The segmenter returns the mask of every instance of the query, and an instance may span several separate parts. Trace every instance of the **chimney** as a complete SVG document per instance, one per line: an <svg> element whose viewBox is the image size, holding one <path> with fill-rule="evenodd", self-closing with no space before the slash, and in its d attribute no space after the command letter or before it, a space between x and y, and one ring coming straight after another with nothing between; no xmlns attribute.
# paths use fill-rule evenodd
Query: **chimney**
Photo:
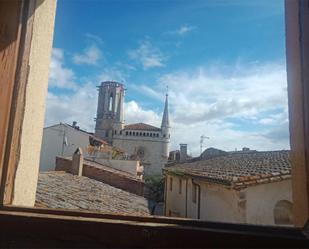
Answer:
<svg viewBox="0 0 309 249"><path fill-rule="evenodd" d="M180 162L182 162L186 161L187 157L187 144L180 144Z"/></svg>
<svg viewBox="0 0 309 249"><path fill-rule="evenodd" d="M250 148L246 147L244 147L243 146L242 151L250 151Z"/></svg>
<svg viewBox="0 0 309 249"><path fill-rule="evenodd" d="M74 129L76 127L77 123L76 121L73 121L72 126Z"/></svg>
<svg viewBox="0 0 309 249"><path fill-rule="evenodd" d="M83 153L81 147L77 148L72 157L72 160L71 173L74 175L82 176L83 166Z"/></svg>

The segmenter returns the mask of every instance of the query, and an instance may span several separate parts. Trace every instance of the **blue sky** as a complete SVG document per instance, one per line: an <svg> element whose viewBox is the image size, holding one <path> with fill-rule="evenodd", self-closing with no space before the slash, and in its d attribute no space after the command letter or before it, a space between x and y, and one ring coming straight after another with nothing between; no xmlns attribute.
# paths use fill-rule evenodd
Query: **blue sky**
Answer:
<svg viewBox="0 0 309 249"><path fill-rule="evenodd" d="M79 121L81 127L93 130L97 96L95 86L104 80L117 80L125 83L127 89L125 118L127 123L142 121L159 126L163 108L163 103L166 85L169 85L170 109L173 128L172 139L172 149L177 148L179 143L188 143L191 152L195 155L199 153L199 136L204 135L211 137L205 143L205 147L212 146L228 150L240 149L245 146L260 150L281 149L289 148L288 133L284 28L284 2L280 0L254 1L225 0L166 1L96 1L58 0L58 2L47 104L46 123Z"/></svg>

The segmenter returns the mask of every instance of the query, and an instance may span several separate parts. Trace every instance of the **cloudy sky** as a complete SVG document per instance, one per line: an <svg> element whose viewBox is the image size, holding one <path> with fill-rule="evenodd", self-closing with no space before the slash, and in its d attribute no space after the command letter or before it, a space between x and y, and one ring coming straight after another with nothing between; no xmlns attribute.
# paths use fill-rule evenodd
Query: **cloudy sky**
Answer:
<svg viewBox="0 0 309 249"><path fill-rule="evenodd" d="M171 0L153 0L99 1L58 0L55 33L51 64L46 112L46 125L77 120L81 128L93 132L97 101L96 87L101 81L112 80L123 82L126 87L125 117L126 123L143 122L159 126L161 121L166 86L169 86L170 113L172 124L171 148L176 149L180 143L188 143L190 154L197 155L200 151L199 146L200 136L204 135L209 137L204 143L204 147L215 147L226 150L233 150L248 147L259 150L277 150L289 148L286 72L285 64L284 17L283 0L243 0L197 0L193 1Z"/></svg>

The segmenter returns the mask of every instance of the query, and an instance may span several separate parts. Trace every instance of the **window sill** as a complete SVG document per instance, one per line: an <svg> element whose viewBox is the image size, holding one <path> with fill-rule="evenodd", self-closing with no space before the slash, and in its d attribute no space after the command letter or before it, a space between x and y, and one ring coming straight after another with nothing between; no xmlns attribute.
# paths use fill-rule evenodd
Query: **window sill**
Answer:
<svg viewBox="0 0 309 249"><path fill-rule="evenodd" d="M17 246L28 247L116 247L201 247L205 248L222 247L283 247L308 247L309 243L303 231L297 228L257 226L242 224L235 224L208 222L181 218L153 217L139 217L107 214L93 213L85 211L75 211L35 208L28 208L7 206L0 209L0 223L2 224L0 229L1 247Z"/></svg>

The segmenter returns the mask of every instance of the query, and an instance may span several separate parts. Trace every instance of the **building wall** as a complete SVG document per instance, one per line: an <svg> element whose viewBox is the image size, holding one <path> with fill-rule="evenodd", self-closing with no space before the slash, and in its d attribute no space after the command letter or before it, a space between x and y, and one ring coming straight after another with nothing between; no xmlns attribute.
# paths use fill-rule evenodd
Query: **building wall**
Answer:
<svg viewBox="0 0 309 249"><path fill-rule="evenodd" d="M41 151L40 160L40 171L46 171L55 170L56 156L72 156L77 147L81 147L85 156L87 152L87 148L89 144L89 135L85 133L70 127L63 124L58 124L60 125L55 125L50 127L44 128L43 135ZM67 142L68 146L64 146L63 154L62 151L62 147L64 136L67 138Z"/></svg>
<svg viewBox="0 0 309 249"><path fill-rule="evenodd" d="M188 179L186 178L179 177L168 175L166 178L167 183L166 185L165 196L166 202L165 210L166 216L185 217L187 217L186 204L187 193L186 190L186 186ZM179 192L180 186L181 185L181 193ZM180 184L180 179L182 183Z"/></svg>
<svg viewBox="0 0 309 249"><path fill-rule="evenodd" d="M247 223L253 224L274 225L274 209L277 202L281 200L287 200L292 202L292 183L290 178L289 180L259 185L251 187L246 190L247 208Z"/></svg>
<svg viewBox="0 0 309 249"><path fill-rule="evenodd" d="M49 66L52 45L56 7L56 1L46 0L38 0L36 3L37 6L35 12L30 14L34 15L33 24L33 29L29 62L29 66L28 79L26 89L23 124L22 125L20 143L21 147L20 152L20 157L16 173L14 185L14 192L13 205L34 206L36 190L39 169L40 151L44 121L45 107L45 102L47 94Z"/></svg>
<svg viewBox="0 0 309 249"><path fill-rule="evenodd" d="M274 209L278 201L283 200L292 201L292 197L291 180L286 180L278 182L256 185L239 191L217 184L208 183L205 181L195 179L194 183L200 185L200 203L198 203L198 197L195 204L192 200L192 193L193 185L192 178L187 178L187 191L184 189L180 195L178 191L179 181L183 177L167 174L166 180L167 182L167 187L165 195L166 215L171 216L177 214L181 217L186 217L196 219L198 218L198 205L200 205L200 219L209 221L235 223L245 223L263 225L275 225L274 220ZM173 189L170 191L169 185L172 177L173 179ZM182 187L185 188L186 184L182 184Z"/></svg>
<svg viewBox="0 0 309 249"><path fill-rule="evenodd" d="M95 158L94 161L107 166L132 174L133 176L137 176L141 166L140 165L139 161L135 160L124 160L110 159L112 160L107 159Z"/></svg>
<svg viewBox="0 0 309 249"><path fill-rule="evenodd" d="M200 208L200 219L210 221L216 221L232 223L245 223L246 219L245 214L245 208L242 204L239 192L232 189L229 189L221 185L215 184L210 184L204 181L199 183L201 187Z"/></svg>
<svg viewBox="0 0 309 249"><path fill-rule="evenodd" d="M113 138L113 146L119 148L129 154L129 155L136 154L138 149L143 146L144 152L144 157L140 158L141 162L144 167L144 174L145 176L153 174L162 174L162 169L167 162L168 156L168 142L160 138L143 137L123 136L118 136Z"/></svg>
<svg viewBox="0 0 309 249"><path fill-rule="evenodd" d="M99 165L96 167L92 165L88 162L84 160L83 166L82 175L87 177L110 185L127 191L135 194L143 196L144 192L144 182L138 179L134 179L133 177L129 177L125 175L115 171L104 168ZM57 157L56 164L56 170L71 172L72 160L68 158Z"/></svg>

